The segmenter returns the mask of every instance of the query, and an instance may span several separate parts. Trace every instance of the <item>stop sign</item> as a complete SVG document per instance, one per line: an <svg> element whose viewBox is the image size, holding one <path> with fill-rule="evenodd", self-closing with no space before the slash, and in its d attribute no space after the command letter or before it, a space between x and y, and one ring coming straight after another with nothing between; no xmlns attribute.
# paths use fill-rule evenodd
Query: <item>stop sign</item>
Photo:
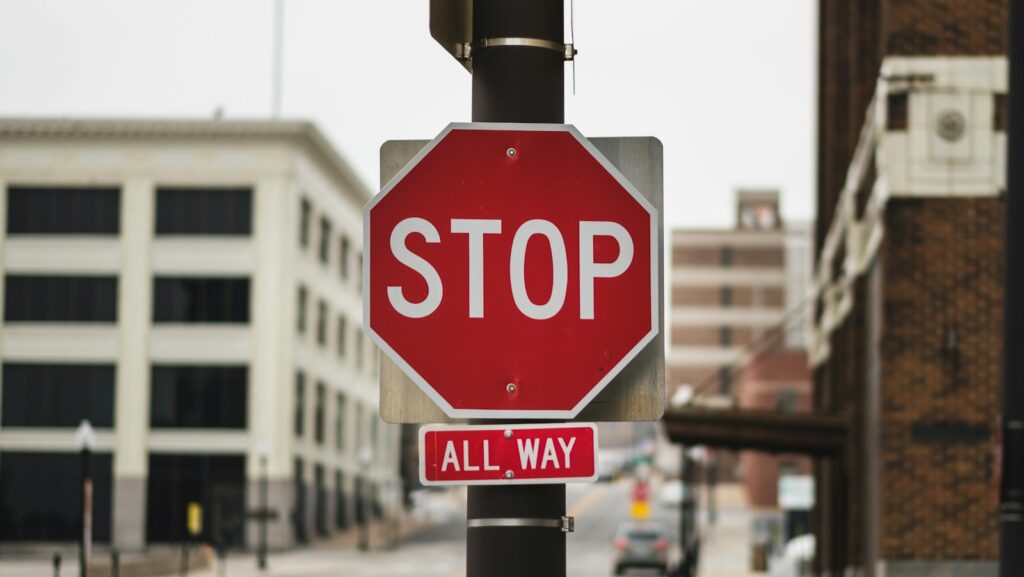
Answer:
<svg viewBox="0 0 1024 577"><path fill-rule="evenodd" d="M364 214L364 323L372 339L451 418L573 418L658 332L657 210L571 125L451 124L428 145L366 206Z"/></svg>

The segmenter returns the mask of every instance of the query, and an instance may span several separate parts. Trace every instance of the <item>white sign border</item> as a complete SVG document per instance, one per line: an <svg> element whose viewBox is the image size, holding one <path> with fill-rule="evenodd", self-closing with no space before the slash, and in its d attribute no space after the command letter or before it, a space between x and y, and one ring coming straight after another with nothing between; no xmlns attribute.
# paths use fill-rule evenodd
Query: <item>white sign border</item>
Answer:
<svg viewBox="0 0 1024 577"><path fill-rule="evenodd" d="M659 333L659 295L660 281L658 272L658 211L604 155L571 124L493 123L450 123L424 147L363 207L363 327L374 343L392 359L450 419L574 419ZM609 370L573 408L566 410L457 409L449 403L372 328L370 320L370 210L388 193L427 155L453 130L564 132L570 133L650 215L651 291L651 330Z"/></svg>
<svg viewBox="0 0 1024 577"><path fill-rule="evenodd" d="M531 485L577 483L591 483L598 480L598 465L599 441L596 423L580 422L572 423L524 424L483 425L450 425L436 424L420 426L418 437L418 467L420 483L425 486L467 486L490 485ZM592 476L586 477L564 477L545 479L510 479L459 481L430 481L426 479L426 467L424 446L426 433L432 431L471 431L505 429L519 430L542 429L567 429L570 428L590 428L593 434L594 456L594 472Z"/></svg>

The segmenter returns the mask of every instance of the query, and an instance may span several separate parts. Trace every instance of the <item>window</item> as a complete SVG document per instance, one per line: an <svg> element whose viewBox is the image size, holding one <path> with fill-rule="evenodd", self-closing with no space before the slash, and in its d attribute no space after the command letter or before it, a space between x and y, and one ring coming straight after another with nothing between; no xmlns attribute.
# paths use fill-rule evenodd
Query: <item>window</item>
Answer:
<svg viewBox="0 0 1024 577"><path fill-rule="evenodd" d="M316 386L314 421L314 440L319 445L323 444L325 436L325 415L326 389L323 383L318 382Z"/></svg>
<svg viewBox="0 0 1024 577"><path fill-rule="evenodd" d="M327 521L327 491L325 481L325 471L323 465L319 464L315 464L314 469L315 503L315 524L317 532L319 536L327 536L328 532Z"/></svg>
<svg viewBox="0 0 1024 577"><path fill-rule="evenodd" d="M304 431L304 414L305 392L305 375L301 372L296 372L295 391L294 432L296 436L301 437Z"/></svg>
<svg viewBox="0 0 1024 577"><path fill-rule="evenodd" d="M732 306L733 300L733 290L731 286L722 286L720 289L720 300L721 306L727 308Z"/></svg>
<svg viewBox="0 0 1024 577"><path fill-rule="evenodd" d="M4 450L0 456L0 541L64 542L77 540L82 535L80 478L81 458L80 453L32 453ZM111 523L112 455L93 453L91 467L93 485L92 538L97 542L109 542Z"/></svg>
<svg viewBox="0 0 1024 577"><path fill-rule="evenodd" d="M728 366L724 366L719 369L719 393L722 395L727 395L731 394L732 382L732 368Z"/></svg>
<svg viewBox="0 0 1024 577"><path fill-rule="evenodd" d="M7 322L117 322L117 277L83 276L32 276L10 275L6 277L5 318Z"/></svg>
<svg viewBox="0 0 1024 577"><path fill-rule="evenodd" d="M722 267L728 267L732 266L733 262L733 251L732 247L726 246L721 248L720 263Z"/></svg>
<svg viewBox="0 0 1024 577"><path fill-rule="evenodd" d="M154 282L154 323L247 323L249 319L249 278L162 277L157 277Z"/></svg>
<svg viewBox="0 0 1024 577"><path fill-rule="evenodd" d="M338 358L345 359L347 340L347 323L344 316L339 315L337 322L337 343L336 343Z"/></svg>
<svg viewBox="0 0 1024 577"><path fill-rule="evenodd" d="M362 332L357 329L355 333L355 362L357 370L362 370L364 363L364 337Z"/></svg>
<svg viewBox="0 0 1024 577"><path fill-rule="evenodd" d="M342 234L340 238L339 258L340 264L340 274L342 281L347 281L349 274L350 243L348 238L346 235Z"/></svg>
<svg viewBox="0 0 1024 577"><path fill-rule="evenodd" d="M111 365L35 364L8 363L3 365L3 377L0 424L4 427L77 427L83 419L88 419L93 427L104 428L113 427L115 368Z"/></svg>
<svg viewBox="0 0 1024 577"><path fill-rule="evenodd" d="M9 234L70 234L93 235L115 235L119 234L120 192L117 187L53 186L10 186L8 190L8 219L7 230Z"/></svg>
<svg viewBox="0 0 1024 577"><path fill-rule="evenodd" d="M299 238L300 245L303 249L310 245L310 230L312 214L312 209L310 201L305 198L301 200L300 209Z"/></svg>
<svg viewBox="0 0 1024 577"><path fill-rule="evenodd" d="M330 250L329 251L332 227L329 219L324 215L320 220L320 236L319 255L321 263L325 264L329 264Z"/></svg>
<svg viewBox="0 0 1024 577"><path fill-rule="evenodd" d="M786 388L778 392L777 405L779 411L788 413L795 412L798 406L798 397L796 389Z"/></svg>
<svg viewBox="0 0 1024 577"><path fill-rule="evenodd" d="M148 543L165 542L179 543L192 538L188 536L186 511L190 502L197 502L203 507L204 519L201 532L197 539L201 542L210 542L222 538L227 546L241 546L243 542L246 488L245 457L241 455L208 455L150 454L148 464L146 519L146 539Z"/></svg>
<svg viewBox="0 0 1024 577"><path fill-rule="evenodd" d="M335 472L335 524L337 529L344 529L348 527L348 521L346 497L344 490L344 477L342 472L339 470Z"/></svg>
<svg viewBox="0 0 1024 577"><path fill-rule="evenodd" d="M360 251L357 256L357 272L358 278L357 288L361 293L363 281L363 255Z"/></svg>
<svg viewBox="0 0 1024 577"><path fill-rule="evenodd" d="M326 345L327 339L327 324L328 310L326 301L320 300L318 304L317 329L317 341L320 346Z"/></svg>
<svg viewBox="0 0 1024 577"><path fill-rule="evenodd" d="M157 187L156 235L250 235L252 227L252 189L247 188L193 187L185 188L173 187Z"/></svg>
<svg viewBox="0 0 1024 577"><path fill-rule="evenodd" d="M731 346L733 337L732 331L732 327L726 326L721 326L720 329L720 345L725 346Z"/></svg>
<svg viewBox="0 0 1024 577"><path fill-rule="evenodd" d="M152 370L151 423L152 428L190 428L245 429L247 421L247 369L243 366L154 366Z"/></svg>
<svg viewBox="0 0 1024 577"><path fill-rule="evenodd" d="M305 286L299 286L297 296L297 329L299 334L301 335L305 334L306 328L306 312L308 296L308 291Z"/></svg>
<svg viewBox="0 0 1024 577"><path fill-rule="evenodd" d="M343 451L344 435L344 426L346 414L346 400L344 395L339 393L336 399L336 410L335 429L334 433L335 439L335 445L339 452Z"/></svg>
<svg viewBox="0 0 1024 577"><path fill-rule="evenodd" d="M308 536L306 524L306 486L304 480L304 464L301 458L294 459L293 477L294 489L294 504L292 517L294 538L297 543L304 543L308 542Z"/></svg>

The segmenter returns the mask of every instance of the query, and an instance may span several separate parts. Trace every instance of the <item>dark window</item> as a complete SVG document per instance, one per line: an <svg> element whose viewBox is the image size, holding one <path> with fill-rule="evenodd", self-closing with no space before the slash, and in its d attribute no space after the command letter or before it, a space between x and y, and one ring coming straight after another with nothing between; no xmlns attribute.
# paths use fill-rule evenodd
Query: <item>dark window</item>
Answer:
<svg viewBox="0 0 1024 577"><path fill-rule="evenodd" d="M305 377L301 371L296 373L295 390L294 434L301 437L304 431L304 413L305 391Z"/></svg>
<svg viewBox="0 0 1024 577"><path fill-rule="evenodd" d="M249 278L156 277L154 284L154 323L247 323L249 319Z"/></svg>
<svg viewBox="0 0 1024 577"><path fill-rule="evenodd" d="M8 222L7 229L9 234L68 234L115 235L119 233L120 191L114 187L12 186L8 190Z"/></svg>
<svg viewBox="0 0 1024 577"><path fill-rule="evenodd" d="M318 304L317 331L317 341L319 345L324 346L327 340L327 319L328 315L327 304L324 300L320 300Z"/></svg>
<svg viewBox="0 0 1024 577"><path fill-rule="evenodd" d="M338 529L344 529L348 527L348 521L346 497L344 490L344 477L342 471L335 471L335 524Z"/></svg>
<svg viewBox="0 0 1024 577"><path fill-rule="evenodd" d="M732 266L733 262L733 251L732 247L724 246L721 250L720 259L720 263L722 267L728 267Z"/></svg>
<svg viewBox="0 0 1024 577"><path fill-rule="evenodd" d="M364 337L362 332L357 329L355 336L355 360L356 368L362 370L364 363Z"/></svg>
<svg viewBox="0 0 1024 577"><path fill-rule="evenodd" d="M727 395L731 394L732 382L732 368L727 366L719 368L719 393L723 395Z"/></svg>
<svg viewBox="0 0 1024 577"><path fill-rule="evenodd" d="M308 246L310 241L310 227L312 215L312 209L310 201L305 198L301 200L300 209L299 238L300 246L304 248Z"/></svg>
<svg viewBox="0 0 1024 577"><path fill-rule="evenodd" d="M10 275L6 277L5 318L7 322L117 322L117 279L113 277L85 276L32 276Z"/></svg>
<svg viewBox="0 0 1024 577"><path fill-rule="evenodd" d="M212 428L245 429L247 421L247 369L243 366L153 366L152 371L151 424L152 428Z"/></svg>
<svg viewBox="0 0 1024 577"><path fill-rule="evenodd" d="M318 382L316 386L315 408L314 417L314 439L317 444L323 444L325 435L325 415L326 389L323 383Z"/></svg>
<svg viewBox="0 0 1024 577"><path fill-rule="evenodd" d="M357 271L358 279L357 288L360 292L362 291L363 277L363 254L360 252L357 257Z"/></svg>
<svg viewBox="0 0 1024 577"><path fill-rule="evenodd" d="M65 365L8 363L3 365L2 402L2 427L77 427L82 419L88 419L94 427L106 428L113 427L115 368L110 365Z"/></svg>
<svg viewBox="0 0 1024 577"><path fill-rule="evenodd" d="M306 487L304 479L304 465L301 457L294 460L293 478L295 499L292 515L294 538L296 542L301 543L308 542L308 536L306 524Z"/></svg>
<svg viewBox="0 0 1024 577"><path fill-rule="evenodd" d="M324 264L330 263L330 245L332 226L328 218L324 216L320 220L320 236L319 253L320 261Z"/></svg>
<svg viewBox="0 0 1024 577"><path fill-rule="evenodd" d="M159 187L157 191L156 230L157 235L250 235L252 226L252 190L248 188L218 188L206 187L184 188Z"/></svg>
<svg viewBox="0 0 1024 577"><path fill-rule="evenodd" d="M317 463L314 468L315 500L315 521L317 533L321 536L325 536L328 534L327 517L327 491L325 479L325 471L323 465Z"/></svg>
<svg viewBox="0 0 1024 577"><path fill-rule="evenodd" d="M732 328L728 326L721 326L720 329L720 345L724 346L728 346L732 344L733 339Z"/></svg>
<svg viewBox="0 0 1024 577"><path fill-rule="evenodd" d="M305 286L299 286L297 294L297 330L300 335L305 334L306 328L306 312L308 297L308 292Z"/></svg>
<svg viewBox="0 0 1024 577"><path fill-rule="evenodd" d="M0 541L66 542L78 540L82 533L81 508L81 476L82 458L79 453L36 453L4 451L0 454ZM110 542L111 515L112 458L110 454L94 454L91 459L91 473L93 484L93 512L92 539L98 542Z"/></svg>
<svg viewBox="0 0 1024 577"><path fill-rule="evenodd" d="M720 289L720 302L722 307L731 307L733 300L733 290L731 286L722 286Z"/></svg>
<svg viewBox="0 0 1024 577"><path fill-rule="evenodd" d="M336 401L336 408L337 412L335 422L335 446L340 453L343 449L345 415L346 409L346 400L343 394L338 393Z"/></svg>
<svg viewBox="0 0 1024 577"><path fill-rule="evenodd" d="M787 388L780 391L778 395L777 403L779 411L789 413L797 411L798 401L798 395L796 390Z"/></svg>
<svg viewBox="0 0 1024 577"><path fill-rule="evenodd" d="M344 316L339 316L337 323L337 345L336 343L338 357L343 358L345 357L347 341L347 324Z"/></svg>
<svg viewBox="0 0 1024 577"><path fill-rule="evenodd" d="M196 540L200 542L224 542L228 545L240 546L243 542L243 530L245 526L245 460L243 456L229 455L222 456L161 454L149 456L146 522L146 538L148 543L161 542L179 542L192 539L187 532L187 511L189 502L198 502L202 507L203 515L202 531Z"/></svg>
<svg viewBox="0 0 1024 577"><path fill-rule="evenodd" d="M342 234L340 238L340 248L339 252L340 272L341 279L344 281L348 279L349 275L350 242L347 236Z"/></svg>

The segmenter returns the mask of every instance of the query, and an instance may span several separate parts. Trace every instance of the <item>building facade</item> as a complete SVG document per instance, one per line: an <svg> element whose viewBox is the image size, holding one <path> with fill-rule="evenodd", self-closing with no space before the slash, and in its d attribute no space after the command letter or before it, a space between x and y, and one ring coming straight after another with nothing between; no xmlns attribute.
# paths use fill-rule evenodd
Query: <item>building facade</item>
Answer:
<svg viewBox="0 0 1024 577"><path fill-rule="evenodd" d="M0 253L4 310L0 346L0 541L61 541L77 539L80 475L73 430L86 418L96 430L94 539L128 550L184 539L188 503L204 506L203 541L254 546L258 525L246 514L260 508L260 484L266 481L269 506L277 515L268 525L271 547L291 546L393 513L398 505L398 428L379 421L376 351L361 330L361 208L371 194L313 124L298 122L59 120L0 120Z"/></svg>
<svg viewBox="0 0 1024 577"><path fill-rule="evenodd" d="M750 350L770 344L800 348L804 340L801 304L805 301L809 279L809 240L807 226L783 226L779 213L777 192L740 191L737 196L737 223L734 229L676 229L672 233L671 304L670 344L667 362L669 394L682 384L692 387L697 395L726 404L733 404L734 384Z"/></svg>
<svg viewBox="0 0 1024 577"><path fill-rule="evenodd" d="M815 376L815 411L847 417L851 431L842 456L816 464L818 563L821 574L899 577L903 575L995 575L998 550L998 493L995 454L1002 358L1004 196L1006 161L1006 2L1002 0L878 0L855 3L820 2L818 215L816 232L815 309L810 354Z"/></svg>

